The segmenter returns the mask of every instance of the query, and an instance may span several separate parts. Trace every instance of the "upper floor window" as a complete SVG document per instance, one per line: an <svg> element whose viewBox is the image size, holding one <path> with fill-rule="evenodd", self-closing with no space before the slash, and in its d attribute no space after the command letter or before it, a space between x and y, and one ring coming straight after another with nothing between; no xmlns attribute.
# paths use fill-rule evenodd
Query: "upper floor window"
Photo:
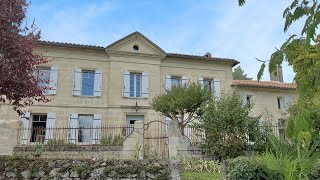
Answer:
<svg viewBox="0 0 320 180"><path fill-rule="evenodd" d="M82 73L82 86L81 95L88 96L93 96L94 94L94 79L95 73L96 72L92 71L83 70Z"/></svg>
<svg viewBox="0 0 320 180"><path fill-rule="evenodd" d="M189 78L186 76L176 76L166 75L165 78L165 88L167 91L171 89L171 87L181 85L187 85L189 81Z"/></svg>
<svg viewBox="0 0 320 180"><path fill-rule="evenodd" d="M39 67L38 69L37 67L37 72L40 79L39 78L38 85L40 87L44 87L45 89L44 93L47 94L49 90L50 74L50 68L43 67Z"/></svg>
<svg viewBox="0 0 320 180"><path fill-rule="evenodd" d="M57 89L58 73L58 68L56 67L37 67L37 71L36 71L38 75L39 79L38 84L39 87L44 87L45 89L43 93L45 94L49 94L51 95L56 94Z"/></svg>
<svg viewBox="0 0 320 180"><path fill-rule="evenodd" d="M130 97L141 97L141 88L142 82L141 84L142 74L140 73L130 73Z"/></svg>
<svg viewBox="0 0 320 180"><path fill-rule="evenodd" d="M182 81L182 78L178 76L172 76L171 79L171 86L176 86L181 85Z"/></svg>
<svg viewBox="0 0 320 180"><path fill-rule="evenodd" d="M246 97L246 104L250 105L252 102L251 103L252 99L252 96L248 95Z"/></svg>
<svg viewBox="0 0 320 180"><path fill-rule="evenodd" d="M135 71L131 72L126 70L124 73L123 78L123 88L122 86L123 97L132 98L148 98L149 96L149 77L147 72L140 72L142 73Z"/></svg>
<svg viewBox="0 0 320 180"><path fill-rule="evenodd" d="M102 86L102 71L100 70L94 70L96 71L90 70L81 70L80 68L76 68L74 72L73 85L73 95L78 96L101 96Z"/></svg>
<svg viewBox="0 0 320 180"><path fill-rule="evenodd" d="M211 88L213 88L212 83L213 85L212 80L213 79L203 79L203 86L206 88L210 91L214 90Z"/></svg>
<svg viewBox="0 0 320 180"><path fill-rule="evenodd" d="M277 97L277 105L278 109L282 109L283 107L283 97Z"/></svg>

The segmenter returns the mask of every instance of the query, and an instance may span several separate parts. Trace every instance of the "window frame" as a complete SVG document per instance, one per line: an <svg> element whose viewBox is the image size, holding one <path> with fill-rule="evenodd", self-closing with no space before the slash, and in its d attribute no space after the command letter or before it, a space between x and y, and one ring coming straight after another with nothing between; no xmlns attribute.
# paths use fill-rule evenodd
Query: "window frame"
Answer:
<svg viewBox="0 0 320 180"><path fill-rule="evenodd" d="M282 110L283 108L283 102L282 104L283 100L283 97L277 97L277 106L279 110Z"/></svg>
<svg viewBox="0 0 320 180"><path fill-rule="evenodd" d="M92 97L94 97L94 87L95 83L94 85L95 77L95 70L86 69L82 69L81 72L81 85L80 83L81 87L81 96ZM92 80L93 84L92 89L92 94L88 95L84 95L83 92L83 83L84 85L83 80L84 80L83 75L85 73L91 73L93 74L93 78ZM89 77L85 79L90 79Z"/></svg>
<svg viewBox="0 0 320 180"><path fill-rule="evenodd" d="M38 82L37 86L40 87L44 87L48 88L42 93L48 95L49 93L50 83L51 73L51 69L50 67L42 66L37 66L36 69L38 77L39 78L41 79L43 77L40 73L41 70L44 71L48 72L48 82L45 83L43 82ZM40 86L40 83L43 83L43 85L46 85L44 86Z"/></svg>
<svg viewBox="0 0 320 180"><path fill-rule="evenodd" d="M129 72L129 98L142 98L142 73L140 72ZM137 94L137 75L139 75L139 80L140 84L139 86L140 90L139 88L140 92L138 97ZM131 89L131 77L133 74L133 90L132 92ZM131 93L133 92L133 96L131 96Z"/></svg>
<svg viewBox="0 0 320 180"><path fill-rule="evenodd" d="M31 123L30 127L31 131L30 139L30 143L44 143L46 134L47 118L47 114L41 113L30 114L31 119ZM43 126L45 127L37 126L35 128L34 123L42 123L46 124ZM36 122L35 120L35 116L39 116L39 118ZM45 120L41 120L41 116L45 116ZM40 141L37 141L39 137L40 135Z"/></svg>
<svg viewBox="0 0 320 180"><path fill-rule="evenodd" d="M209 89L212 93L214 90L214 79L212 78L203 78L203 83L202 81L203 87L206 87L205 82L210 82L209 86L210 88Z"/></svg>
<svg viewBox="0 0 320 180"><path fill-rule="evenodd" d="M177 87L176 83L175 85L172 80L177 79L179 82L179 84L177 84L181 86L182 84L182 76L171 76L170 79L171 83L171 87L175 86L176 85Z"/></svg>

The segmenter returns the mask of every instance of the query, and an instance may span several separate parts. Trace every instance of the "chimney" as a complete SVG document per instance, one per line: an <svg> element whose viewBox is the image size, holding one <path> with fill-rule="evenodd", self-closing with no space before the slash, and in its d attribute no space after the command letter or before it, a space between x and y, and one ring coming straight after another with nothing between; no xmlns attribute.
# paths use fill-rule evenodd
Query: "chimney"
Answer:
<svg viewBox="0 0 320 180"><path fill-rule="evenodd" d="M206 52L204 56L205 57L211 58L212 57L211 53L207 52Z"/></svg>
<svg viewBox="0 0 320 180"><path fill-rule="evenodd" d="M280 64L277 68L277 75L275 76L274 74L270 73L270 80L273 81L283 82L283 74L282 67Z"/></svg>

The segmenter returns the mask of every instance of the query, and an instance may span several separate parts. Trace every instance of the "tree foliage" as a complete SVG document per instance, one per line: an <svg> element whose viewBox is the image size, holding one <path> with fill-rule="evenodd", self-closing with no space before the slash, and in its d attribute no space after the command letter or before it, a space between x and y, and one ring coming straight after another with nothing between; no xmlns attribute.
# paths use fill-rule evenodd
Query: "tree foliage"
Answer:
<svg viewBox="0 0 320 180"><path fill-rule="evenodd" d="M193 82L187 86L181 85L177 86L173 86L167 93L156 96L150 103L151 106L154 110L171 119L177 121L180 128L184 127L195 119L201 116L201 111L200 107L204 104L210 99L213 94L201 85Z"/></svg>
<svg viewBox="0 0 320 180"><path fill-rule="evenodd" d="M238 66L238 67L234 69L232 73L234 81L235 80L252 80L252 78L248 78L246 73L245 75L244 72L240 66Z"/></svg>
<svg viewBox="0 0 320 180"><path fill-rule="evenodd" d="M40 32L33 23L29 26L23 24L27 8L30 5L24 1L26 0L1 0L0 5L0 78L0 101L3 103L8 103L13 105L14 109L19 113L21 113L21 108L25 106L32 105L34 101L43 102L47 102L48 100L42 93L45 89L45 87L38 87L38 82L41 81L35 71L36 65L48 62L45 58L35 53L34 50L37 42L40 38Z"/></svg>
<svg viewBox="0 0 320 180"><path fill-rule="evenodd" d="M204 112L202 120L199 124L199 127L204 129L206 133L206 138L204 147L207 153L212 156L216 156L222 159L233 158L243 154L246 144L250 140L255 140L253 132L255 132L258 128L258 118L254 118L249 116L249 114L252 108L252 105L244 105L243 102L238 93L231 93L227 94L223 94L220 99L213 99L204 107Z"/></svg>

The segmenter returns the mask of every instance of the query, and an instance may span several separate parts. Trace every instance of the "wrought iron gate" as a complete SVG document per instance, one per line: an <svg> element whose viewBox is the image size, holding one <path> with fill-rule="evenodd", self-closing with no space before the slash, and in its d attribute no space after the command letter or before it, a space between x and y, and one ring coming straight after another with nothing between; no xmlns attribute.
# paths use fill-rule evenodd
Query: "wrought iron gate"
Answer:
<svg viewBox="0 0 320 180"><path fill-rule="evenodd" d="M152 121L145 124L144 125L144 131L143 135L144 141L144 158L149 159L168 159L169 157L169 147L168 128L168 124L169 123L156 120L157 121Z"/></svg>

